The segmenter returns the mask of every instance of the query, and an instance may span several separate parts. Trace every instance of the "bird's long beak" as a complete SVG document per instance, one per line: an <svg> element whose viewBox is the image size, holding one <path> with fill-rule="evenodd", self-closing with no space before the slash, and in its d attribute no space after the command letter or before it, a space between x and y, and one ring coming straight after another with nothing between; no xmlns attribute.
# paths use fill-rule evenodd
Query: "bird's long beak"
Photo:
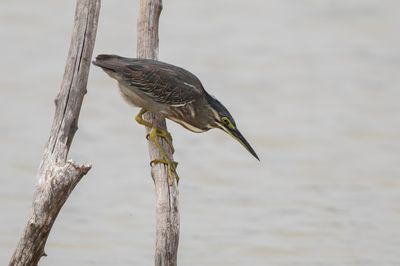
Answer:
<svg viewBox="0 0 400 266"><path fill-rule="evenodd" d="M240 132L237 128L233 129L225 127L223 127L223 130L233 137L235 139L245 147L247 151L249 151L256 159L260 161L259 157L258 156L254 150L248 142Z"/></svg>

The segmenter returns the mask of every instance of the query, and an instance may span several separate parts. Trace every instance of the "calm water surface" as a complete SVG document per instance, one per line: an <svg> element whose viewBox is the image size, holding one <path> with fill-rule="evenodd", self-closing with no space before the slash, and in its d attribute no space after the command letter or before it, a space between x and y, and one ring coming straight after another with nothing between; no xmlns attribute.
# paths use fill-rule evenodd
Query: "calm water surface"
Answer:
<svg viewBox="0 0 400 266"><path fill-rule="evenodd" d="M179 257L180 265L290 265L313 266L336 265L400 265L400 15L400 2L387 0L358 0L316 1L309 0L231 1L181 1L165 1L161 20L160 59L187 68L198 75L209 92L216 95L230 109L243 133L262 158L260 164L238 144L217 130L202 134L192 134L178 125L168 124L174 136L180 176L181 234ZM77 187L61 212L48 241L46 251L49 256L41 261L41 265L153 265L155 215L153 183L149 175L147 148L144 138L144 129L134 122L133 117L137 110L127 106L119 96L114 82L98 69L92 68L88 88L70 158L82 163L93 163L93 168ZM0 146L1 176L0 199L0 265L6 265L21 234L30 208L36 172L50 128L54 109L52 102L60 86L73 20L74 1L21 1L1 0L0 5ZM114 53L127 56L135 55L137 1L105 1L102 8L95 53Z"/></svg>

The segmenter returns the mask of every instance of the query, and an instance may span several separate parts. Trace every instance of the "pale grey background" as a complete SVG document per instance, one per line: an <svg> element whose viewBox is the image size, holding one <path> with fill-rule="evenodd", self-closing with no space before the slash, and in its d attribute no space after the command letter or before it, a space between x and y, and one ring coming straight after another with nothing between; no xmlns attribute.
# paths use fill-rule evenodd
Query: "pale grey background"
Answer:
<svg viewBox="0 0 400 266"><path fill-rule="evenodd" d="M165 1L161 20L160 59L186 68L197 74L208 91L217 96L231 111L241 129L261 157L260 164L239 145L217 129L204 134L195 134L169 122L174 138L181 182L181 237L179 255L180 265L295 265L310 266L333 265L400 265L400 33L400 1L391 0L275 0L241 1L215 0L199 1ZM77 132L69 157L81 163L93 162L93 168L77 187L60 214L49 239L42 265L153 265L154 233L154 195L143 128L135 123L133 117L137 110L125 104L119 95L114 82L93 66ZM0 208L0 265L6 265L25 224L31 202L36 172L49 131L54 111L53 100L60 86L72 28L75 1L22 1L0 0L0 157L1 165ZM135 56L137 1L103 0L95 53L114 53L127 56Z"/></svg>

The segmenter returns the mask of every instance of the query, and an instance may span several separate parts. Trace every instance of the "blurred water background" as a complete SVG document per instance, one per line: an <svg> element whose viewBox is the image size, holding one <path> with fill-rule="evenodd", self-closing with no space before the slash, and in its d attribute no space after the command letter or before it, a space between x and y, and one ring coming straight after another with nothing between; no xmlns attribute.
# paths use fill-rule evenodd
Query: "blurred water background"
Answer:
<svg viewBox="0 0 400 266"><path fill-rule="evenodd" d="M269 0L235 1L221 0L191 1L165 1L160 23L160 59L184 67L198 75L207 90L218 97L230 110L242 132L260 155L260 164L239 145L218 129L202 134L194 134L173 123L168 124L174 138L180 176L181 236L179 254L179 265L289 265L312 266L335 265L400 265L400 2L392 0ZM40 265L153 265L155 216L154 195L144 130L132 119L138 110L125 104L118 93L115 82L98 69L92 66L88 87L70 157L81 163L93 163L93 168L76 188L59 215L48 241L46 251L49 256L42 259ZM75 1L22 1L0 0L0 157L1 165L0 208L0 265L6 265L24 228L31 204L36 173L49 132L54 111L53 100L59 89L70 40ZM136 49L136 24L138 1L111 1L103 0L96 45L94 54L111 53L134 57Z"/></svg>

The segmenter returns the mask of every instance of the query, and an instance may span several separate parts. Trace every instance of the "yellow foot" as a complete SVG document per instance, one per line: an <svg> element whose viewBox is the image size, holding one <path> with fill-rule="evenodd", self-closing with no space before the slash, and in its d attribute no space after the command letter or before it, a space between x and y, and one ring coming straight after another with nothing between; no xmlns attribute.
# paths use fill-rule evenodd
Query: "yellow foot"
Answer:
<svg viewBox="0 0 400 266"><path fill-rule="evenodd" d="M174 161L172 162L168 161L170 160L166 160L154 159L156 160L152 160L150 164L158 163L162 163L168 166L168 183L171 187L173 185L174 177L175 177L178 185L179 183L180 178L176 171L176 169L178 164L179 163Z"/></svg>
<svg viewBox="0 0 400 266"><path fill-rule="evenodd" d="M171 134L167 131L162 129L159 129L155 127L151 123L144 120L143 118L143 114L147 112L145 109L141 109L139 113L136 115L135 119L139 124L152 128L152 129L148 135L145 137L148 139L150 138L150 134L155 134L155 135L163 138L167 142L171 149L171 152L174 153L175 151L173 147ZM155 130L155 132L152 131Z"/></svg>
<svg viewBox="0 0 400 266"><path fill-rule="evenodd" d="M154 129L154 131L156 132L152 133L159 137L163 138L167 143L169 146L173 155L174 151L175 152L172 142L172 137L170 133L168 131L156 128L152 128L152 129L149 134L147 134L146 138L149 139L150 139L150 135Z"/></svg>
<svg viewBox="0 0 400 266"><path fill-rule="evenodd" d="M178 184L179 180L179 176L176 172L176 168L178 163L176 162L171 161L164 150L159 142L157 137L159 136L163 137L167 139L169 134L166 130L161 130L153 127L150 132L148 136L148 139L154 143L159 150L160 153L162 157L162 159L156 159L151 162L151 164L156 163L163 163L167 165L168 167L168 181L169 185L173 185L173 178L175 177L177 181Z"/></svg>

